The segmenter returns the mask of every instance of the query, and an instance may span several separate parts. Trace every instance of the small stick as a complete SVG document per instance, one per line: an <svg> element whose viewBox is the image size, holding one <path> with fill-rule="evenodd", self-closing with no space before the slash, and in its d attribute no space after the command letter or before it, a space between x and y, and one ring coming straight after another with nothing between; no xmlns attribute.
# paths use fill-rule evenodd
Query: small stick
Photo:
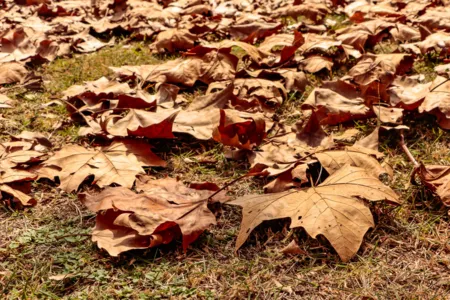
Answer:
<svg viewBox="0 0 450 300"><path fill-rule="evenodd" d="M226 184L221 188L216 191L210 196L207 198L208 202L215 196L222 191L233 184L242 179L246 177L253 176L251 175L245 174L233 180Z"/></svg>
<svg viewBox="0 0 450 300"><path fill-rule="evenodd" d="M223 187L216 191L210 196L209 196L207 200L210 201L211 201L212 198L222 191L238 181L242 179L247 177L251 177L261 175L265 173L264 171L260 171L262 172L247 173L235 179L234 179L223 186Z"/></svg>
<svg viewBox="0 0 450 300"><path fill-rule="evenodd" d="M420 165L416 160L408 148L405 142L404 137L403 131L402 129L400 133L401 141L400 139L400 144L403 150L407 156L410 161L414 164L414 168L416 169L420 167Z"/></svg>

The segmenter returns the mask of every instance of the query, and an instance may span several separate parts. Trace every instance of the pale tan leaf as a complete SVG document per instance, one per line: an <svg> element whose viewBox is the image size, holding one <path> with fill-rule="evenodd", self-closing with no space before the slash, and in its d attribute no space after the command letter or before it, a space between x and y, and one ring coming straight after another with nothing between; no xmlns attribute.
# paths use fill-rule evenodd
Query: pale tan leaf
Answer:
<svg viewBox="0 0 450 300"><path fill-rule="evenodd" d="M361 199L365 199L369 201L380 201L385 200L399 204L399 198L389 187L385 186L377 179L370 175L363 169L346 165L318 186L304 190L290 191L265 195L249 195L233 200L230 204L243 206L243 219L240 232L236 244L237 250L241 247L253 229L264 221L282 218L291 218L291 228L303 227L309 235L315 238L319 234L324 235L335 249L343 261L348 261L356 254L368 229L375 225L370 210Z"/></svg>

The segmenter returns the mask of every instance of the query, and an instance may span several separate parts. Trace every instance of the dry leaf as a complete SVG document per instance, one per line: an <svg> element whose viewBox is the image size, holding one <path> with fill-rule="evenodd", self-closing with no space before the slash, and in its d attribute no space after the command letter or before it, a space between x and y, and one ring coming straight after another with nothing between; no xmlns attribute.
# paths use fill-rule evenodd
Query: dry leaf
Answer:
<svg viewBox="0 0 450 300"><path fill-rule="evenodd" d="M193 188L188 188L176 180L170 178L155 180L144 178L144 182L138 184L138 189L143 190L143 194L137 194L123 187L107 188L101 193L95 196L80 195L83 202L91 211L98 213L95 227L92 236L92 240L97 243L99 247L107 250L110 255L115 256L125 251L152 247L168 243L179 236L183 236L183 245L184 251L208 227L216 223L215 217L207 207L208 197L214 192L209 189L212 185L198 185ZM218 186L212 186L213 190Z"/></svg>
<svg viewBox="0 0 450 300"><path fill-rule="evenodd" d="M395 192L362 169L346 165L329 177L321 185L309 189L264 195L248 195L237 199L228 203L243 206L243 219L240 232L236 244L237 250L241 247L253 229L263 221L284 218L291 218L290 228L303 227L314 239L319 233L325 236L337 252L343 261L349 261L357 252L368 229L374 226L372 214L362 199L370 201L380 201L385 200L395 203L399 203L399 199Z"/></svg>
<svg viewBox="0 0 450 300"><path fill-rule="evenodd" d="M243 118L237 114L232 114L231 111L220 110L220 122L218 127L213 130L213 137L216 141L226 145L242 149L251 149L254 147L259 145L266 136L266 127L265 120L262 118L257 116L250 118Z"/></svg>
<svg viewBox="0 0 450 300"><path fill-rule="evenodd" d="M90 175L94 175L94 183L100 187L104 187L115 183L125 187L131 188L135 180L135 176L139 174L145 174L143 166L158 166L162 167L167 164L151 151L151 146L145 142L140 140L125 140L113 142L109 147L86 148L76 145L65 146L46 161L44 166L53 166L60 169L52 175L60 178L60 188L67 192L71 192L77 190L80 184Z"/></svg>
<svg viewBox="0 0 450 300"><path fill-rule="evenodd" d="M421 164L418 170L418 174L423 184L425 184L431 191L435 193L446 206L450 206L450 166L432 165L425 165Z"/></svg>

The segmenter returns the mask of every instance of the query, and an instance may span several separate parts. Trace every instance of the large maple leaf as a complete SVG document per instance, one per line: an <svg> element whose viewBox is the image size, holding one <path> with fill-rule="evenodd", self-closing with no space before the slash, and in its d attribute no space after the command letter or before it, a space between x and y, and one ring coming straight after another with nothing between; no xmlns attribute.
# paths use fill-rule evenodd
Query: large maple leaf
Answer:
<svg viewBox="0 0 450 300"><path fill-rule="evenodd" d="M328 178L319 186L306 189L263 195L250 195L239 198L228 203L243 206L243 219L239 235L237 239L236 248L239 249L244 243L253 229L264 221L285 218L291 218L291 228L302 227L314 238L319 234L324 235L335 249L343 261L348 261L356 254L368 229L374 226L373 217L370 210L362 199L373 201L387 200L394 203L399 203L399 198L393 190L383 184L376 178L368 174L367 170L346 165Z"/></svg>

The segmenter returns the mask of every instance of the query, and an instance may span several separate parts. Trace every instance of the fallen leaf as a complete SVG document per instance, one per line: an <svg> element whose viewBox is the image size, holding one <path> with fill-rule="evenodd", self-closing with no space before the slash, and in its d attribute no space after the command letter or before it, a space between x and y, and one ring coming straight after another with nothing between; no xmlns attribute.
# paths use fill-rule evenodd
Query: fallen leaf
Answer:
<svg viewBox="0 0 450 300"><path fill-rule="evenodd" d="M100 248L104 248L111 256L116 256L124 251L147 248L169 243L180 235L183 237L183 247L184 251L208 226L216 224L215 215L207 208L208 198L214 192L207 189L208 185L198 185L194 188L188 188L176 180L169 178L157 180L149 180L144 177L144 182L138 185L138 189L143 190L145 193L137 194L123 187L108 188L96 196L80 195L81 199L88 209L97 213L96 225L92 235L92 240L97 243Z"/></svg>
<svg viewBox="0 0 450 300"><path fill-rule="evenodd" d="M251 118L243 118L237 114L232 114L231 111L220 110L220 121L219 126L214 129L213 133L213 137L216 141L229 146L236 147L240 149L251 149L254 147L259 145L266 136L266 125L264 119L256 116Z"/></svg>
<svg viewBox="0 0 450 300"><path fill-rule="evenodd" d="M151 112L140 110L130 109L127 115L124 117L117 115L110 115L103 121L101 125L107 133L116 136L120 136L124 137L129 136L138 136L150 138L173 138L175 137L172 132L173 123L178 113L178 110L163 110L155 112Z"/></svg>
<svg viewBox="0 0 450 300"><path fill-rule="evenodd" d="M360 247L365 233L369 228L374 226L373 218L369 209L361 198L370 201L380 201L385 200L395 203L400 203L397 195L388 187L362 169L346 165L329 177L321 185L309 189L262 195L248 195L229 202L229 204L243 206L243 219L236 245L237 250L241 247L253 229L264 221L285 218L291 218L290 228L303 227L314 239L320 234L325 236L337 252L343 261L349 261L356 253Z"/></svg>
<svg viewBox="0 0 450 300"><path fill-rule="evenodd" d="M374 156L381 153L371 151L371 150L359 146L354 146L350 147L347 147L343 150L331 150L314 153L314 156L326 170L329 174L333 174L342 168L343 166L348 165L364 169L367 173L376 178L384 174L387 174L386 170L382 167L378 161Z"/></svg>
<svg viewBox="0 0 450 300"><path fill-rule="evenodd" d="M11 63L7 63L3 64L0 65L0 84L9 84L21 82L26 76L29 72L22 63L12 62Z"/></svg>
<svg viewBox="0 0 450 300"><path fill-rule="evenodd" d="M426 95L424 100L419 107L419 113L428 112L433 114L437 116L439 124L442 128L446 129L450 129L450 81L442 76L438 76L432 83L430 87L430 92Z"/></svg>
<svg viewBox="0 0 450 300"><path fill-rule="evenodd" d="M365 104L365 102L360 93L357 91L355 86L341 81L334 82L325 82L321 88L315 88L301 106L302 110L315 109L321 124L332 124L332 125L360 118L365 118L369 112L369 108Z"/></svg>
<svg viewBox="0 0 450 300"><path fill-rule="evenodd" d="M59 177L60 181L60 188L67 192L71 192L77 190L80 184L90 175L94 175L94 183L100 187L104 187L115 183L125 187L131 188L135 180L135 176L139 174L145 174L143 166L158 166L163 167L167 164L153 153L150 145L143 141L137 140L114 141L110 146L93 148L86 148L76 145L65 146L46 161L44 166L51 166L58 167L59 171L54 173L54 177Z"/></svg>
<svg viewBox="0 0 450 300"><path fill-rule="evenodd" d="M450 206L450 166L434 165L425 165L421 164L418 170L418 174L420 178L422 183L426 186L440 198L444 205Z"/></svg>
<svg viewBox="0 0 450 300"><path fill-rule="evenodd" d="M305 251L300 248L295 240L292 240L288 245L281 250L282 253L285 254L297 255L300 254L304 255L307 254Z"/></svg>

